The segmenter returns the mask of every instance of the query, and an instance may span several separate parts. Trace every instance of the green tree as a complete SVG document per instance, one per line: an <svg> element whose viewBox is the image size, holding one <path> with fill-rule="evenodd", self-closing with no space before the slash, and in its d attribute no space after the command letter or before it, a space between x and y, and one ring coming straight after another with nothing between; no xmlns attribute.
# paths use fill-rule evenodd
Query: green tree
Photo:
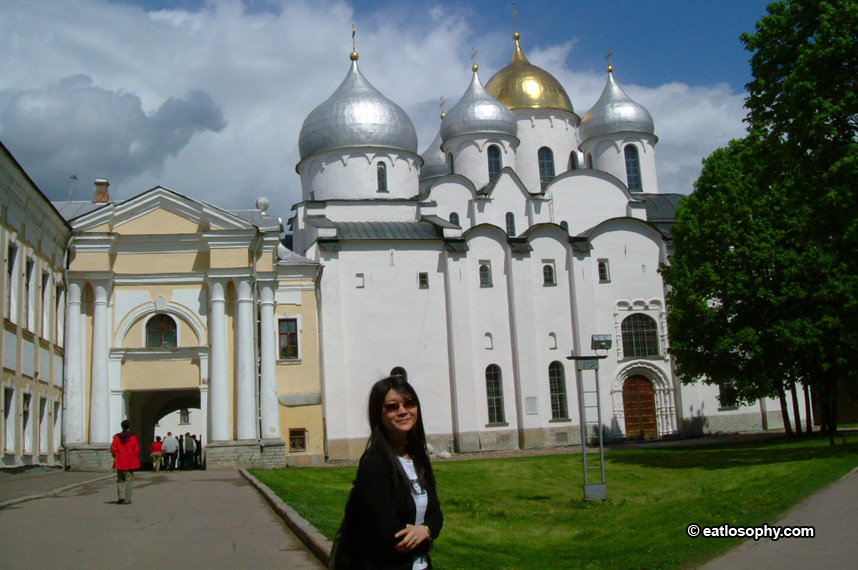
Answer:
<svg viewBox="0 0 858 570"><path fill-rule="evenodd" d="M836 427L836 396L840 387L855 386L858 367L858 198L858 0L793 0L770 4L755 33L741 37L750 52L753 80L748 86L749 136L709 156L693 193L679 208L675 230L675 255L663 275L672 289L669 294L671 343L680 377L687 383L702 377L711 382L734 381L743 402L778 393L785 409L784 389L799 380L820 394L824 421L832 434Z"/></svg>

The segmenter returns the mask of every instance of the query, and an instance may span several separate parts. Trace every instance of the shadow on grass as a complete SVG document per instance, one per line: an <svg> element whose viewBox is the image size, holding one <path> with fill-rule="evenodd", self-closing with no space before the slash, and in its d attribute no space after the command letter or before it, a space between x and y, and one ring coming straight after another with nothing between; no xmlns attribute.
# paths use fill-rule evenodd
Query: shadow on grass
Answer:
<svg viewBox="0 0 858 570"><path fill-rule="evenodd" d="M858 443L839 443L833 446L828 445L826 438L816 436L809 439L790 441L785 437L781 438L715 445L694 448L684 447L630 450L615 450L606 457L606 462L660 468L677 469L698 468L714 470L748 466L784 463L825 458L853 456L858 456Z"/></svg>

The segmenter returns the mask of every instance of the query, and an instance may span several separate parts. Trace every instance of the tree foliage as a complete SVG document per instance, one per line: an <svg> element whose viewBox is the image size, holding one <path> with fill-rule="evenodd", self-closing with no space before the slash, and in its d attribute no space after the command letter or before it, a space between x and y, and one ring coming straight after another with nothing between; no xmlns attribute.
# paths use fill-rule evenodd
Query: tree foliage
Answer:
<svg viewBox="0 0 858 570"><path fill-rule="evenodd" d="M678 373L685 383L704 378L711 382L735 381L742 401L773 395L798 379L823 395L824 410L832 410L838 383L855 385L858 366L858 205L858 0L790 0L770 4L755 33L741 36L751 54L753 81L748 84L748 136L707 157L693 194L680 205L674 232L675 253L664 274L669 290L671 352L675 355Z"/></svg>

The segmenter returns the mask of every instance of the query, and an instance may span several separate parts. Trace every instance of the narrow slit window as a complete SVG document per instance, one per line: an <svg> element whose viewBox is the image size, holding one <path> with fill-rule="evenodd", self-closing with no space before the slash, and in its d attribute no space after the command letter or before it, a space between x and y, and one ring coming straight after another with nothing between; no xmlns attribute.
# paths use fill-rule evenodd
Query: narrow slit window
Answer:
<svg viewBox="0 0 858 570"><path fill-rule="evenodd" d="M501 153L499 147L496 145L490 145L487 152L488 156L488 162L489 180L492 181L500 174L502 167Z"/></svg>
<svg viewBox="0 0 858 570"><path fill-rule="evenodd" d="M385 162L379 162L377 166L377 191L380 193L387 193L388 191L387 170Z"/></svg>
<svg viewBox="0 0 858 570"><path fill-rule="evenodd" d="M555 171L553 153L551 149L547 147L543 147L538 150L538 160L541 188L544 190L555 176Z"/></svg>
<svg viewBox="0 0 858 570"><path fill-rule="evenodd" d="M627 145L624 150L626 171L628 187L629 191L642 191L642 183L638 149L632 145Z"/></svg>

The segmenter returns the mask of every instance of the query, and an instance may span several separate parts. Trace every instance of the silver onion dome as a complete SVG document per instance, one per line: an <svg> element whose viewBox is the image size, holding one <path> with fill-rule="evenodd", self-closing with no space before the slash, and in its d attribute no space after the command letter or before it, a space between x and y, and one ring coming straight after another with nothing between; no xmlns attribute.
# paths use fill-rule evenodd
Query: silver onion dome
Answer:
<svg viewBox="0 0 858 570"><path fill-rule="evenodd" d="M308 115L303 124L299 137L299 151L301 160L320 152L347 147L368 146L382 147L401 150L416 154L418 142L415 127L403 109L383 95L366 80L358 69L357 54L353 53L350 71L335 92Z"/></svg>
<svg viewBox="0 0 858 570"><path fill-rule="evenodd" d="M420 174L420 180L432 177L444 175L448 173L448 167L445 156L441 149L441 137L440 130L433 141L421 155L424 162Z"/></svg>
<svg viewBox="0 0 858 570"><path fill-rule="evenodd" d="M469 86L459 101L446 115L442 121L440 131L441 141L446 141L457 136L484 133L500 134L513 136L517 136L517 121L508 107L493 97L482 85L477 74L477 65L473 69L473 77Z"/></svg>
<svg viewBox="0 0 858 570"><path fill-rule="evenodd" d="M582 142L598 136L621 132L638 132L654 135L654 123L651 115L644 107L630 98L619 86L614 80L611 67L609 68L608 81L600 97L593 107L582 118L579 129L579 134Z"/></svg>

